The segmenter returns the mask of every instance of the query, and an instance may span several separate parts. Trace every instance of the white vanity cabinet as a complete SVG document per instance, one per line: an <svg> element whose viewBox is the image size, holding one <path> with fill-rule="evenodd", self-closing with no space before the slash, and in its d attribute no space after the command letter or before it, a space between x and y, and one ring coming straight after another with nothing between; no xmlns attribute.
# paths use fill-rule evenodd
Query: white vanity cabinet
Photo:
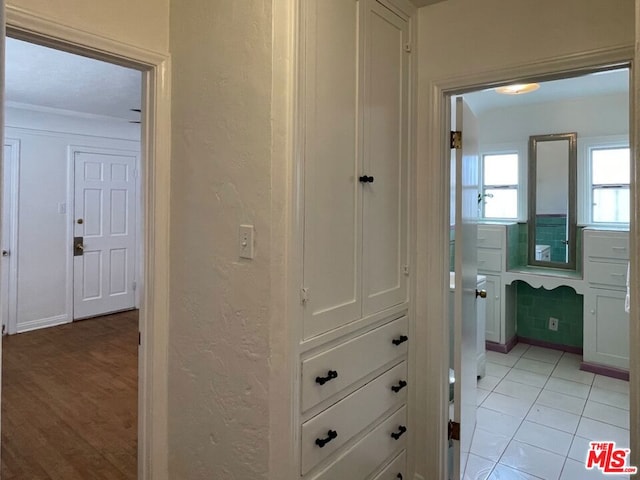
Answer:
<svg viewBox="0 0 640 480"><path fill-rule="evenodd" d="M586 284L584 299L584 321L583 358L584 362L624 369L629 369L629 320L624 308L625 303L627 264L629 257L629 243L628 232L584 229L584 277Z"/></svg>
<svg viewBox="0 0 640 480"><path fill-rule="evenodd" d="M408 358L410 323L408 316L408 156L410 39L409 22L414 10L403 0L301 0L300 83L302 192L302 267L299 375L293 387L300 393L298 402L299 476L305 479L368 479L377 475L383 479L394 472L405 475L405 452L409 428L407 424Z"/></svg>
<svg viewBox="0 0 640 480"><path fill-rule="evenodd" d="M506 340L505 323L503 319L505 309L503 295L502 274L506 269L506 225L487 225L479 224L478 229L478 254L477 259L478 273L486 276L486 341L505 345Z"/></svg>

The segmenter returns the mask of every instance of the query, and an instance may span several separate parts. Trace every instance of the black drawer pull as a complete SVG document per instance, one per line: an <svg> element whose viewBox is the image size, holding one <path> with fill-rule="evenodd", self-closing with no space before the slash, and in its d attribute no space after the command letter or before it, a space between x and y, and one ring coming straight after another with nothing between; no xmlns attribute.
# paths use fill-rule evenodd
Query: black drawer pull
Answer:
<svg viewBox="0 0 640 480"><path fill-rule="evenodd" d="M318 438L315 440L315 444L321 448L323 448L326 444L330 442L338 436L336 431L334 430L329 430L327 433L327 438L322 439Z"/></svg>
<svg viewBox="0 0 640 480"><path fill-rule="evenodd" d="M398 428L398 432L395 432L391 433L391 437L396 440L398 440L407 430L408 429L404 426L400 425Z"/></svg>
<svg viewBox="0 0 640 480"><path fill-rule="evenodd" d="M368 176L364 175L359 177L359 181L362 183L373 183L374 181L374 177L372 176Z"/></svg>
<svg viewBox="0 0 640 480"><path fill-rule="evenodd" d="M400 473L398 473L396 478L400 480L403 480L403 475Z"/></svg>
<svg viewBox="0 0 640 480"><path fill-rule="evenodd" d="M397 346L407 341L408 341L408 337L406 335L402 335L396 339L394 339L393 338L392 343Z"/></svg>
<svg viewBox="0 0 640 480"><path fill-rule="evenodd" d="M333 370L329 370L326 377L322 377L318 376L315 380L319 385L323 385L333 379L337 378L338 376L338 372Z"/></svg>
<svg viewBox="0 0 640 480"><path fill-rule="evenodd" d="M391 390L396 393L397 393L407 386L407 382L403 380L400 380L398 384L391 387Z"/></svg>

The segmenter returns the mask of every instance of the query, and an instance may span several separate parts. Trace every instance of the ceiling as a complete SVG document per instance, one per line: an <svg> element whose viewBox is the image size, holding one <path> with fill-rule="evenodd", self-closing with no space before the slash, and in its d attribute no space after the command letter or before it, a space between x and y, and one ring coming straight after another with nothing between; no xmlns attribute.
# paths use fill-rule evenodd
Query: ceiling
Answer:
<svg viewBox="0 0 640 480"><path fill-rule="evenodd" d="M625 93L629 93L629 69L619 69L595 73L578 77L544 82L540 82L540 88L534 92L518 95L510 95L498 94L493 88L463 95L463 97L475 114L480 114L494 109L551 102L581 97Z"/></svg>
<svg viewBox="0 0 640 480"><path fill-rule="evenodd" d="M5 99L9 105L35 106L131 120L140 120L140 114L129 109L140 109L142 80L139 71L33 44L6 37L6 64Z"/></svg>

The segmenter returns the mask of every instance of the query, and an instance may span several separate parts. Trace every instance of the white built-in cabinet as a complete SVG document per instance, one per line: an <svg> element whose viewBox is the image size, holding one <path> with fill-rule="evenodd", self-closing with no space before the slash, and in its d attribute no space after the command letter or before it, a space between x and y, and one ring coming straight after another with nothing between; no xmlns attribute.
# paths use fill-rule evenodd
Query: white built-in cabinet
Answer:
<svg viewBox="0 0 640 480"><path fill-rule="evenodd" d="M375 0L306 0L304 100L305 135L304 150L304 273L302 294L305 305L303 337L308 339L366 316L407 301L407 225L408 51L408 22Z"/></svg>
<svg viewBox="0 0 640 480"><path fill-rule="evenodd" d="M584 362L625 369L629 368L629 317L625 310L627 263L629 259L629 243L628 232L584 229L584 275L587 287L584 296L584 339L583 358Z"/></svg>
<svg viewBox="0 0 640 480"><path fill-rule="evenodd" d="M409 107L410 15L403 1L349 0L301 0L300 81L303 255L301 297L300 371L298 404L299 474L306 479L332 479L407 478L405 458L407 431L406 397L409 388L407 362L409 334L408 301L408 135Z"/></svg>

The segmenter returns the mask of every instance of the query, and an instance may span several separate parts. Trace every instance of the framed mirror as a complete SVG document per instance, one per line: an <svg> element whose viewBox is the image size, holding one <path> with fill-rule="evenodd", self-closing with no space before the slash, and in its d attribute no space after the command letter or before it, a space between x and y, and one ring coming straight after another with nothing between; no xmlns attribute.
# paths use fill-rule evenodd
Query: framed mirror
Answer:
<svg viewBox="0 0 640 480"><path fill-rule="evenodd" d="M539 135L529 137L528 224L528 265L576 270L576 207L577 133L563 133L561 134Z"/></svg>

